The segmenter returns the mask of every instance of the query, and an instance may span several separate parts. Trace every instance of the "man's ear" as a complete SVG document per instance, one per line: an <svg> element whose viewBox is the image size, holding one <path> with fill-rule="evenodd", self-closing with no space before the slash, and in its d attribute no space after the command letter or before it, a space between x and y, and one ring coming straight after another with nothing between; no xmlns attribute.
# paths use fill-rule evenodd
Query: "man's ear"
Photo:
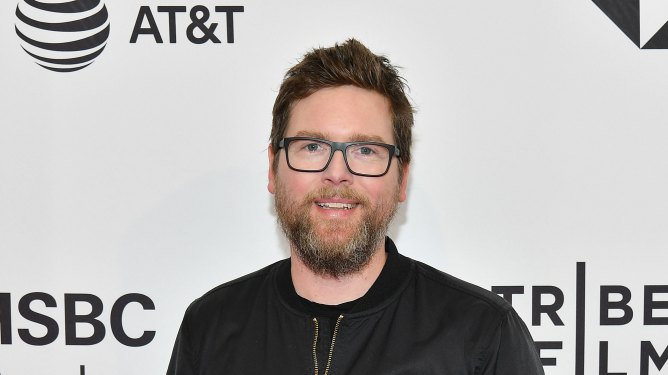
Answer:
<svg viewBox="0 0 668 375"><path fill-rule="evenodd" d="M403 175L400 184L399 198L399 202L403 202L406 200L407 196L407 189L408 181L409 177L410 165L408 162L407 164L403 165Z"/></svg>
<svg viewBox="0 0 668 375"><path fill-rule="evenodd" d="M275 154L271 145L269 145L268 150L268 166L269 164L268 173L268 187L267 185L268 191L272 194L274 194L275 190L275 179L274 162Z"/></svg>

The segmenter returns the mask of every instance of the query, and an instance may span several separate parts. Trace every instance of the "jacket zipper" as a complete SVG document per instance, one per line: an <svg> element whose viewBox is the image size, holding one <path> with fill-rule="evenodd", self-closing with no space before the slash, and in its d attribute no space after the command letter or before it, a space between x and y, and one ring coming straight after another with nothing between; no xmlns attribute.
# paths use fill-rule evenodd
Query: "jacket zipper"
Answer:
<svg viewBox="0 0 668 375"><path fill-rule="evenodd" d="M332 360L333 356L333 352L338 332L340 325L340 323L344 316L341 314L337 319L332 336L326 367L323 375L328 375ZM313 317L314 329L314 337L312 351L314 363L315 375L319 375L319 370L317 356L317 343L319 332L319 326L317 318Z"/></svg>
<svg viewBox="0 0 668 375"><path fill-rule="evenodd" d="M313 359L314 361L315 375L318 375L318 371L317 350L317 342L319 330L318 322L317 318L313 317L314 329L314 336L312 350Z"/></svg>

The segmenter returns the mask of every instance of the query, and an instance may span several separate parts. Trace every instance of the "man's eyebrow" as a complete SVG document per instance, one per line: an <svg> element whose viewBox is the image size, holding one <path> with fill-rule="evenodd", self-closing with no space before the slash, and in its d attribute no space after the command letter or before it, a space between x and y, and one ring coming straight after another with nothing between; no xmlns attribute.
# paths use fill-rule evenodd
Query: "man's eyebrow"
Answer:
<svg viewBox="0 0 668 375"><path fill-rule="evenodd" d="M380 137L380 136L365 134L360 133L356 133L352 135L351 135L348 140L352 142L374 142L385 143L387 142Z"/></svg>
<svg viewBox="0 0 668 375"><path fill-rule="evenodd" d="M379 136L359 133L355 133L348 137L347 136L347 141L352 142L372 142L387 143ZM295 136L302 137L310 137L322 139L329 140L329 138L326 134L319 132L310 131L306 131L302 130L297 132Z"/></svg>
<svg viewBox="0 0 668 375"><path fill-rule="evenodd" d="M301 130L303 131L298 131L295 136L300 137L309 137L323 139L327 139L327 137L324 133L311 131L307 131Z"/></svg>

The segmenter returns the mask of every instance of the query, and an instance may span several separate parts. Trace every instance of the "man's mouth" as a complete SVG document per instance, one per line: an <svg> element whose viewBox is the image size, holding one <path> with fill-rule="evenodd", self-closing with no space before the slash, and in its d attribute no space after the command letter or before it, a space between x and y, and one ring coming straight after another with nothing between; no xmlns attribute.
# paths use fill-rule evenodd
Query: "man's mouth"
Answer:
<svg viewBox="0 0 668 375"><path fill-rule="evenodd" d="M354 208L359 204L355 203L351 203L331 202L316 202L316 206L317 205L322 208L327 209L339 209L348 210Z"/></svg>

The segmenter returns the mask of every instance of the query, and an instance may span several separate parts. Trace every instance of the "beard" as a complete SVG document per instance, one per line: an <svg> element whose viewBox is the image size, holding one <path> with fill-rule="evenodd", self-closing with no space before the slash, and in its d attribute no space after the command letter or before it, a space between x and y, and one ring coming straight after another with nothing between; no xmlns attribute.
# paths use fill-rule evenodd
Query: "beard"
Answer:
<svg viewBox="0 0 668 375"><path fill-rule="evenodd" d="M399 192L398 188L390 201L380 201L372 206L368 198L348 187L323 187L311 192L300 202L291 199L284 186L277 179L274 203L280 225L298 257L311 271L319 275L337 278L358 272L367 265L385 237L390 223L397 209ZM361 219L349 220L330 218L312 218L310 212L317 199L325 199L334 197L353 200L359 204L354 209L363 211Z"/></svg>

